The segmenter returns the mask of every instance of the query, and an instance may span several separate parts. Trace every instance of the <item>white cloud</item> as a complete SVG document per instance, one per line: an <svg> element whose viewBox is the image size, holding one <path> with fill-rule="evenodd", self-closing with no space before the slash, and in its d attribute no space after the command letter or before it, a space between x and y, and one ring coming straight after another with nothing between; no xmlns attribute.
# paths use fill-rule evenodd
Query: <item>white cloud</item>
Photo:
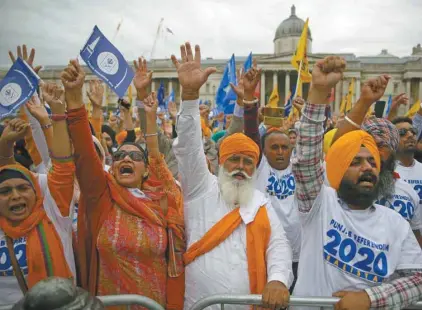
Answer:
<svg viewBox="0 0 422 310"><path fill-rule="evenodd" d="M327 0L281 0L135 0L39 0L35 1L17 0L1 0L0 5L0 64L9 65L7 51L23 43L37 49L37 64L65 64L71 58L75 58L96 23L109 39L113 38L118 23L123 17L123 22L119 33L114 42L129 61L140 55L149 57L160 19L164 17L164 24L174 32L174 36L168 34L158 40L155 58L169 57L173 53L178 54L180 44L187 40L195 44L200 44L204 57L227 58L233 53L244 56L251 50L255 53L272 53L275 30L280 23L290 15L290 6L295 3L297 15L304 19L309 16L313 40L313 52L352 52L359 56L377 54L385 47L390 53L400 56L410 55L411 49L422 39L422 29L420 19L422 15L422 1L418 0L361 0L349 1Z"/></svg>

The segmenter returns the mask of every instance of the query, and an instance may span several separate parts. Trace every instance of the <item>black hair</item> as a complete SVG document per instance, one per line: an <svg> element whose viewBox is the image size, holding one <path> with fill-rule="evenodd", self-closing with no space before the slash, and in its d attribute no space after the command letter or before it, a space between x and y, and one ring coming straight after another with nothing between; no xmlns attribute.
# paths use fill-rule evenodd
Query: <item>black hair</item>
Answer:
<svg viewBox="0 0 422 310"><path fill-rule="evenodd" d="M261 138L261 147L263 151L265 147L265 142L267 138L273 134L280 134L286 136L288 138L289 138L287 134L285 132L278 130L272 130L265 132L265 133ZM290 139L289 142L290 144Z"/></svg>
<svg viewBox="0 0 422 310"><path fill-rule="evenodd" d="M148 158L148 153L146 149L145 149L140 145L134 142L124 142L123 144L119 146L116 152L120 150L123 146L127 145L131 145L136 147L143 153L145 165L148 166L149 163Z"/></svg>
<svg viewBox="0 0 422 310"><path fill-rule="evenodd" d="M407 117L398 117L394 119L393 118L392 123L395 125L401 123L410 123L408 124L413 125L413 122L411 118Z"/></svg>

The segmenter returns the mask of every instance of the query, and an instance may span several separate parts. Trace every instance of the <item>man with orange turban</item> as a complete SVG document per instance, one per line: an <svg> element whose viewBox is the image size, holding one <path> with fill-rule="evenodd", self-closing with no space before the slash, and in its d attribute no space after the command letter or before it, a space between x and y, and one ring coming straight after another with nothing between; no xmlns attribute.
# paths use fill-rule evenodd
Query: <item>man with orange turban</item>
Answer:
<svg viewBox="0 0 422 310"><path fill-rule="evenodd" d="M258 145L242 133L233 134L223 140L220 147L219 170L218 177L211 174L207 167L202 140L200 114L198 105L199 89L216 69L208 68L202 71L200 64L200 51L197 45L194 58L190 44L181 46L182 58L181 63L172 55L173 62L177 69L182 89L182 102L177 124L178 137L172 146L178 162L184 198L187 251L184 257L186 282L185 309L189 309L196 301L213 294L263 294L263 304L274 309L287 306L289 299L289 287L293 279L291 250L283 228L276 215L269 200L254 187L257 163L260 153ZM210 308L215 309L220 307L215 306Z"/></svg>
<svg viewBox="0 0 422 310"><path fill-rule="evenodd" d="M342 77L346 62L338 57L328 57L317 62L312 73L312 81L307 102L303 109L300 121L297 125L298 137L295 151L292 157L293 171L296 181L296 202L299 209L302 228L302 244L299 265L298 278L293 295L319 297L332 295L340 298L334 309L368 309L372 308L393 309L401 309L421 298L421 276L417 274L413 276L400 278L405 270L414 269L422 269L422 252L408 222L397 212L374 203L378 198L380 186L379 178L381 166L380 155L374 138L360 129L343 135L331 145L326 156L327 177L331 187L324 185L323 146L323 128L327 95ZM398 278L393 281L389 282L389 278Z"/></svg>

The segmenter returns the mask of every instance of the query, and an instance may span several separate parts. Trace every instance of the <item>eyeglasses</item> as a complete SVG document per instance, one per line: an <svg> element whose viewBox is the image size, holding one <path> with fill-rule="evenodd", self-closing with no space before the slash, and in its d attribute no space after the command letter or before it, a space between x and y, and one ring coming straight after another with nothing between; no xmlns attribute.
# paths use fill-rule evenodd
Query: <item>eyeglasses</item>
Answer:
<svg viewBox="0 0 422 310"><path fill-rule="evenodd" d="M410 129L404 128L400 128L402 129L398 129L399 135L401 136L405 136L409 130L413 135L415 135L416 136L418 132L417 131L415 128L408 128Z"/></svg>
<svg viewBox="0 0 422 310"><path fill-rule="evenodd" d="M114 153L113 154L113 161L119 161L123 160L126 156L130 156L128 157L137 162L142 162L140 161L146 162L146 159L145 154L139 151L133 151L127 152L122 150Z"/></svg>

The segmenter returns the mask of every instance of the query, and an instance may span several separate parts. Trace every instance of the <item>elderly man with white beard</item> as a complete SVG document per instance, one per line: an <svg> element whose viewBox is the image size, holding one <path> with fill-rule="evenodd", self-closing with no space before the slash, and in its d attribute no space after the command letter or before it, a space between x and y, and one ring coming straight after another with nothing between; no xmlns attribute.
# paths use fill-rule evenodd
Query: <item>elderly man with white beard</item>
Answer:
<svg viewBox="0 0 422 310"><path fill-rule="evenodd" d="M193 304L202 298L215 294L231 293L242 294L263 294L263 305L275 309L288 306L289 297L288 289L293 279L291 250L282 226L265 195L254 189L256 166L259 156L259 147L251 139L240 133L227 137L220 146L219 171L218 178L209 172L203 149L198 99L200 87L206 82L209 75L215 72L215 68L201 69L199 45L195 47L195 57L189 44L181 46L181 64L173 55L172 60L177 69L179 80L182 87L182 103L177 122L177 130L178 136L173 145L173 149L178 161L184 197L187 251L183 257L186 265L185 274L186 278L185 309L189 309ZM247 309L247 306L226 306L226 309Z"/></svg>

